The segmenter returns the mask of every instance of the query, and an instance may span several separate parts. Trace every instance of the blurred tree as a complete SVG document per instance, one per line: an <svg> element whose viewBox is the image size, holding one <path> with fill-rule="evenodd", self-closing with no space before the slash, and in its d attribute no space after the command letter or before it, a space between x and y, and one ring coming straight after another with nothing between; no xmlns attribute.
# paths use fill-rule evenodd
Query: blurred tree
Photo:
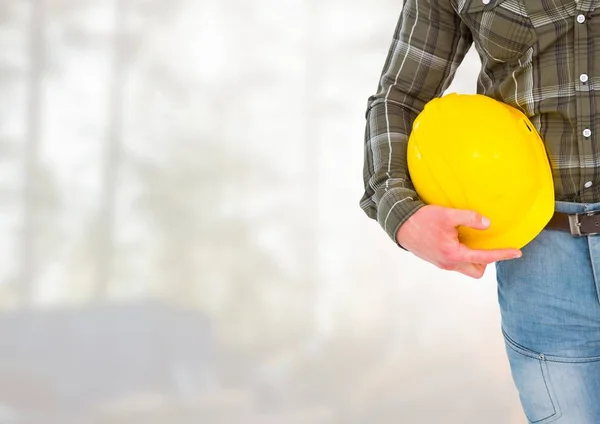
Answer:
<svg viewBox="0 0 600 424"><path fill-rule="evenodd" d="M106 298L112 270L112 259L114 254L115 208L118 176L120 171L123 130L124 95L125 75L125 62L127 53L126 22L129 9L127 0L114 0L114 25L112 39L113 58L112 63L112 82L108 85L109 103L108 119L107 130L108 130L103 167L103 185L98 218L98 251L95 284L93 298L97 300Z"/></svg>
<svg viewBox="0 0 600 424"><path fill-rule="evenodd" d="M265 231L285 227L298 229L291 239L304 237L305 226L294 226L290 219L302 220L306 213L285 202L290 183L265 161L244 128L243 119L256 109L253 93L257 87L247 81L271 81L277 70L263 71L258 63L248 63L248 71L243 71L230 67L219 68L219 63L201 63L198 72L208 78L198 80L193 56L202 54L193 42L190 46L172 44L171 28L161 28L162 16L143 14L144 20L137 28L149 36L138 40L131 80L138 82L131 93L130 120L136 124L135 138L145 146L145 152L128 145L128 154L123 163L124 178L136 188L137 196L134 219L146 227L144 232L153 253L144 263L152 271L146 283L158 296L193 304L211 312L221 326L219 334L229 341L246 346L273 345L307 331L312 322L314 287L307 289L305 272L297 273L279 259L282 254L260 244ZM229 19L228 4L182 2L178 13L167 16L183 35L187 29L197 31L198 22L184 18L205 9L212 20ZM222 48L214 54L230 54L235 48L238 38L235 31L225 40L206 39ZM301 267L305 270L305 255L313 255L304 249L295 251L295 241L284 248L286 255L302 256ZM116 256L127 260L126 246L118 247ZM164 59L169 52L184 61ZM220 84L210 79L210 75L218 75ZM177 37L180 44L188 41Z"/></svg>
<svg viewBox="0 0 600 424"><path fill-rule="evenodd" d="M299 209L287 201L294 196L289 180L262 158L259 149L245 148L257 139L246 139L244 129L234 124L255 110L254 93L261 85L248 84L249 80L268 85L277 74L278 69L262 69L268 57L258 56L244 72L217 64L210 73L202 62L193 65L183 49L185 63L170 54L186 39L184 31L173 39L173 28L198 30L194 20L182 21L193 12L210 7L219 19L229 19L228 5L215 2L207 4L190 1L165 2L161 1L131 2L128 15L119 15L117 34L85 25L101 1L83 3L70 0L48 2L46 14L56 27L52 32L75 52L92 46L114 54L107 131L101 204L97 215L85 217L88 228L75 232L77 238L65 266L70 271L64 277L64 289L71 298L106 297L111 280L118 287L138 286L138 291L194 304L212 312L222 325L224 339L250 345L274 346L308 332L313 319L316 265L314 208ZM265 233L289 231L289 241L307 237L308 243L297 250L295 241L278 250L262 245ZM64 58L51 51L44 58L56 74L61 73ZM314 137L306 152L306 173L314 172L317 159L310 151L319 142ZM224 54L230 54L238 39L238 32L222 41ZM316 177L311 173L314 184L306 191L304 204L315 204ZM199 66L201 75L214 75L228 84L198 78L194 66ZM282 257L298 258L302 272L296 272ZM29 241L26 250L29 265L36 261ZM134 239L123 236L134 229L139 232ZM54 201L59 202L60 190L54 190ZM125 213L135 198L137 207ZM29 155L32 161L37 161L34 148ZM277 41L278 45L286 46L285 37ZM52 185L53 178L48 175L44 182ZM29 235L34 234L35 226L29 225Z"/></svg>
<svg viewBox="0 0 600 424"><path fill-rule="evenodd" d="M0 103L0 161L1 165L0 190L0 242L3 254L1 259L4 264L0 272L0 304L4 306L16 302L15 283L20 267L21 256L16 247L21 233L20 229L23 203L23 198L21 194L22 174L21 156L24 121L22 103L22 94L25 88L24 76L26 71L23 59L25 47L23 40L27 5L19 2L1 2L0 7L0 37L2 47L0 55L0 90L3 94L4 101Z"/></svg>
<svg viewBox="0 0 600 424"><path fill-rule="evenodd" d="M29 90L26 134L26 143L24 152L23 189L23 224L21 240L21 251L19 279L19 285L21 292L21 306L27 306L31 300L34 288L34 279L38 270L38 262L36 244L37 235L35 221L38 207L35 194L36 192L37 174L39 166L38 159L41 137L42 109L42 94L44 79L44 71L46 50L45 45L45 0L32 0L30 4L31 15L29 24L30 30L30 45L29 56L30 60L29 77Z"/></svg>
<svg viewBox="0 0 600 424"><path fill-rule="evenodd" d="M5 307L20 305L26 307L33 301L38 277L55 258L55 245L60 239L60 226L56 224L60 217L60 190L52 167L42 162L39 156L43 130L43 92L47 78L48 50L46 44L46 26L47 4L41 0L26 2L3 2L0 6L0 38L2 42L2 53L0 57L0 87L6 100L0 104L0 159L2 163L2 175L0 187L0 211L2 215L1 242L3 246L3 272L0 290L0 306Z"/></svg>
<svg viewBox="0 0 600 424"><path fill-rule="evenodd" d="M59 0L48 3L48 14L54 25L54 35L62 41L56 50L69 50L69 56L55 54L47 59L53 62L53 68L59 75L75 54L96 51L109 56L109 79L97 82L106 89L107 103L106 136L102 141L100 192L97 197L98 209L82 219L86 224L76 238L67 260L68 275L64 279L64 288L71 300L80 301L85 299L104 300L109 294L113 282L123 276L118 269L130 266L131 246L115 247L119 237L119 232L132 226L130 222L123 222L118 210L128 199L121 194L131 186L131 182L121 178L122 165L127 128L126 115L128 86L126 76L135 69L144 68L143 63L136 62L137 53L143 50L145 34L151 33L179 12L179 1L168 2L151 0L141 1L115 0L109 5L100 0L84 2L69 0ZM144 25L132 20L133 12L151 18ZM104 21L101 16L108 11L107 28L97 23Z"/></svg>
<svg viewBox="0 0 600 424"><path fill-rule="evenodd" d="M306 61L303 117L304 141L305 149L304 153L305 173L303 184L305 190L304 197L305 213L303 225L303 245L301 251L304 263L306 291L308 295L307 302L315 305L314 318L316 318L316 309L319 305L319 293L322 289L319 276L319 221L320 183L319 172L320 150L322 130L321 120L322 112L320 96L322 91L322 82L321 75L324 62L322 49L323 37L322 9L323 3L317 0L308 0L304 2L305 14L305 53Z"/></svg>

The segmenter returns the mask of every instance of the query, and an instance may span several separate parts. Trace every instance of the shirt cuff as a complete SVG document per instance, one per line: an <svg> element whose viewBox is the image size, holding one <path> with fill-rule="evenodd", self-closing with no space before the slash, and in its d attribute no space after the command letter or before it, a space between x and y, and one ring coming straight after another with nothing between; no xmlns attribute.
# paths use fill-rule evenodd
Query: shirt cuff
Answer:
<svg viewBox="0 0 600 424"><path fill-rule="evenodd" d="M399 229L412 215L422 207L426 205L412 190L401 188L394 188L386 191L379 203L378 207L377 220L387 234L394 242L398 247L408 250L398 243L396 236Z"/></svg>

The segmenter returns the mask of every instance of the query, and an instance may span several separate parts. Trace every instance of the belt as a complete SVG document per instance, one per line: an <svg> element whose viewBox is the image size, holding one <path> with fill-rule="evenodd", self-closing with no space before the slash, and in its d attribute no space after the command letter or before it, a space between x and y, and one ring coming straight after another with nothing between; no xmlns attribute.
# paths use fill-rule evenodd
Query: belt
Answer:
<svg viewBox="0 0 600 424"><path fill-rule="evenodd" d="M579 237L600 234L600 211L572 214L568 214L557 212L556 211L546 226L547 229L563 231L569 232L572 236Z"/></svg>

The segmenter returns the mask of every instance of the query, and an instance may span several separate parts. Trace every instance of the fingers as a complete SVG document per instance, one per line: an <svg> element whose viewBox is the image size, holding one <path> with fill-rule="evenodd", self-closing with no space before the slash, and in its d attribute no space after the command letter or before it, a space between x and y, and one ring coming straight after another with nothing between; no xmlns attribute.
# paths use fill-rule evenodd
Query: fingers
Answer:
<svg viewBox="0 0 600 424"><path fill-rule="evenodd" d="M442 266L443 269L455 271L476 279L482 278L485 272L487 265L497 261L515 259L521 256L521 251L514 249L490 250L491 251L479 250L471 250L462 245L459 251L461 251L463 256L457 256L451 265Z"/></svg>
<svg viewBox="0 0 600 424"><path fill-rule="evenodd" d="M476 229L483 230L489 228L490 224L489 219L483 216L476 212L468 210L456 209L447 209L447 219L454 227L459 226L464 226Z"/></svg>
<svg viewBox="0 0 600 424"><path fill-rule="evenodd" d="M488 264L499 261L515 259L521 257L521 252L517 249L472 250L460 243L458 247L446 258L455 263L460 263L464 262L471 263ZM447 220L451 225L468 227L480 230L488 229L491 224L489 219L474 211L459 209L446 209Z"/></svg>
<svg viewBox="0 0 600 424"><path fill-rule="evenodd" d="M478 279L482 278L485 272L487 264L471 263L463 263L456 266L455 271L459 272L465 275L473 278Z"/></svg>
<svg viewBox="0 0 600 424"><path fill-rule="evenodd" d="M487 265L486 264L470 263L456 263L452 264L448 264L439 266L439 267L445 270L458 272L473 278L479 279L483 276Z"/></svg>
<svg viewBox="0 0 600 424"><path fill-rule="evenodd" d="M463 262L484 264L488 264L499 261L515 259L521 257L522 254L520 250L516 249L506 249L484 250L473 250L461 244L458 249L457 253L456 262Z"/></svg>

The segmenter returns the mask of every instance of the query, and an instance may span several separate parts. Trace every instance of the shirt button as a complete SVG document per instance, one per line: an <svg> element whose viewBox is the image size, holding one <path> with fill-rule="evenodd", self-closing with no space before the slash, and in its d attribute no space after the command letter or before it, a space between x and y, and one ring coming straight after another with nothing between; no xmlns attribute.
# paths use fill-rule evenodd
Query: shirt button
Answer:
<svg viewBox="0 0 600 424"><path fill-rule="evenodd" d="M587 138L589 138L591 135L591 130L586 128L586 129L583 130L583 136Z"/></svg>
<svg viewBox="0 0 600 424"><path fill-rule="evenodd" d="M585 22L586 19L584 15L582 14L581 14L577 16L577 22L581 24Z"/></svg>
<svg viewBox="0 0 600 424"><path fill-rule="evenodd" d="M580 80L582 83L586 83L588 80L588 75L584 73L580 75Z"/></svg>
<svg viewBox="0 0 600 424"><path fill-rule="evenodd" d="M482 0L483 4L487 4L486 5L490 3L490 0Z"/></svg>
<svg viewBox="0 0 600 424"><path fill-rule="evenodd" d="M584 185L585 188L590 188L592 185L593 184L592 181L587 181Z"/></svg>

